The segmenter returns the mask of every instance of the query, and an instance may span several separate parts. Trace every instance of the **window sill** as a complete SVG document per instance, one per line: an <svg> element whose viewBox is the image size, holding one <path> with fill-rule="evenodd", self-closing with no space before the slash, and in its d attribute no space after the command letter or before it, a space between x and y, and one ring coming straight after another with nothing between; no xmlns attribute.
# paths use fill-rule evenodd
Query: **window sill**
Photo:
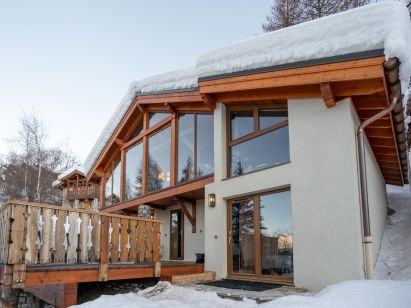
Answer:
<svg viewBox="0 0 411 308"><path fill-rule="evenodd" d="M245 176L259 172L264 171L275 168L286 165L291 163L291 161L287 161L289 162L286 162L263 168L255 170L245 173L244 173L240 175L229 177L227 177L221 180L221 181L225 181L241 177Z"/></svg>

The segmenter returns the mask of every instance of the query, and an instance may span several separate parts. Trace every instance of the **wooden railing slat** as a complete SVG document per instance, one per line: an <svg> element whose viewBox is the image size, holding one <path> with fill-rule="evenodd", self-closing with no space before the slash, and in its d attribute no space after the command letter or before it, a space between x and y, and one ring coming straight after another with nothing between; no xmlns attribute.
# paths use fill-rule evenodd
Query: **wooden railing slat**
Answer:
<svg viewBox="0 0 411 308"><path fill-rule="evenodd" d="M42 241L43 243L40 250L40 263L42 264L46 264L50 263L51 257L51 249L52 223L51 218L53 213L51 209L43 209L43 211L42 218L44 223L43 227L42 236Z"/></svg>
<svg viewBox="0 0 411 308"><path fill-rule="evenodd" d="M160 224L156 223L153 223L153 262L157 262L160 261Z"/></svg>
<svg viewBox="0 0 411 308"><path fill-rule="evenodd" d="M62 210L58 212L58 218L56 232L56 241L55 262L58 263L64 263L65 261L65 250L64 243L66 235L65 234L64 224L66 223L67 212Z"/></svg>
<svg viewBox="0 0 411 308"><path fill-rule="evenodd" d="M92 215L92 223L93 227L92 236L93 247L90 251L90 262L98 262L100 259L100 249L101 240L100 242L101 231L101 227L100 216L98 215Z"/></svg>
<svg viewBox="0 0 411 308"><path fill-rule="evenodd" d="M138 231L137 235L138 239L138 261L140 262L144 262L145 260L145 222L143 221L139 221L138 224Z"/></svg>
<svg viewBox="0 0 411 308"><path fill-rule="evenodd" d="M23 235L22 237L24 226L25 221L24 217L25 207L24 205L16 205L12 210L12 216L11 216L13 220L11 224L11 238L12 242L9 246L8 259L8 264L18 264L22 262L23 248Z"/></svg>
<svg viewBox="0 0 411 308"><path fill-rule="evenodd" d="M152 222L146 222L146 237L145 241L146 247L146 256L145 260L150 262L152 261L153 251L153 239Z"/></svg>
<svg viewBox="0 0 411 308"><path fill-rule="evenodd" d="M129 250L128 248L129 240L128 232L129 228L129 220L127 219L123 218L120 220L121 226L121 244L120 262L128 262L128 258Z"/></svg>
<svg viewBox="0 0 411 308"><path fill-rule="evenodd" d="M113 263L117 263L119 260L119 251L118 253L119 245L119 228L120 218L114 217L112 219L112 226L113 230L112 235L111 257L111 262Z"/></svg>
<svg viewBox="0 0 411 308"><path fill-rule="evenodd" d="M130 258L130 262L137 262L137 221L133 220L131 220L130 223L130 252L129 256Z"/></svg>

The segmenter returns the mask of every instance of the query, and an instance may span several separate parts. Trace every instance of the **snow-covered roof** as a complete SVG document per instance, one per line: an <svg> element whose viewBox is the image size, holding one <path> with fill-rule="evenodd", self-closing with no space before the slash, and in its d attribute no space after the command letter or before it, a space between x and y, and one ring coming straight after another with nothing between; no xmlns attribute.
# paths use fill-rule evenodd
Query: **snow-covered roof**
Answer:
<svg viewBox="0 0 411 308"><path fill-rule="evenodd" d="M84 169L82 165L77 165L79 166L73 166L73 167L68 169L59 175L57 179L52 184L53 187L56 187L62 183L65 179L73 174L78 174L84 176L85 176L85 174Z"/></svg>
<svg viewBox="0 0 411 308"><path fill-rule="evenodd" d="M178 70L150 77L131 83L125 96L122 100L103 130L89 154L85 160L83 165L85 174L88 174L109 140L118 126L129 109L137 94L141 94L142 95L150 93L170 91L176 91L197 88L198 86L198 76L195 68L190 68L188 69Z"/></svg>
<svg viewBox="0 0 411 308"><path fill-rule="evenodd" d="M186 90L198 87L198 78L204 78L256 69L268 68L273 66L300 62L375 50L383 50L386 58L397 57L401 60L400 75L403 91L408 88L408 84L411 74L411 27L408 9L398 1L386 1L365 6L261 35L216 49L207 52L197 58L196 67L158 75L134 82L130 86L125 96L105 127L84 163L84 174L88 174L118 126L129 109L136 95L142 95L157 92Z"/></svg>

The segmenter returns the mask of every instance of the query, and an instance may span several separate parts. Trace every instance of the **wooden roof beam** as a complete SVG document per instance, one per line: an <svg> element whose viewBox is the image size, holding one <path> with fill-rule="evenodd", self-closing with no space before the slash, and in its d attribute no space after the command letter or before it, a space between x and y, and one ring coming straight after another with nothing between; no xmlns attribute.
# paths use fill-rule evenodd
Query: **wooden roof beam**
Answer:
<svg viewBox="0 0 411 308"><path fill-rule="evenodd" d="M320 82L320 87L321 95L325 104L327 107L328 108L334 107L336 104L336 99L332 88L329 82L323 82L321 84Z"/></svg>
<svg viewBox="0 0 411 308"><path fill-rule="evenodd" d="M205 105L212 110L214 110L216 108L216 104L215 100L210 96L212 95L204 94L205 93L200 93L201 96Z"/></svg>

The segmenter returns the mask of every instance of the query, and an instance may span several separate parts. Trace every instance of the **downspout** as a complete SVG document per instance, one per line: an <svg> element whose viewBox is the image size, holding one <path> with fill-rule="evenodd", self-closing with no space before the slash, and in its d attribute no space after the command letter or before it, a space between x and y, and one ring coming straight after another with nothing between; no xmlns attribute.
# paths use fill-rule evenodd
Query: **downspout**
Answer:
<svg viewBox="0 0 411 308"><path fill-rule="evenodd" d="M372 245L372 241L370 225L369 208L368 198L367 179L366 172L365 149L364 141L365 139L365 128L369 125L390 113L395 107L397 103L397 97L393 97L390 105L385 108L385 109L366 120L358 127L357 134L358 156L360 179L360 198L362 214L364 257L364 261L365 279L373 279L373 268Z"/></svg>

